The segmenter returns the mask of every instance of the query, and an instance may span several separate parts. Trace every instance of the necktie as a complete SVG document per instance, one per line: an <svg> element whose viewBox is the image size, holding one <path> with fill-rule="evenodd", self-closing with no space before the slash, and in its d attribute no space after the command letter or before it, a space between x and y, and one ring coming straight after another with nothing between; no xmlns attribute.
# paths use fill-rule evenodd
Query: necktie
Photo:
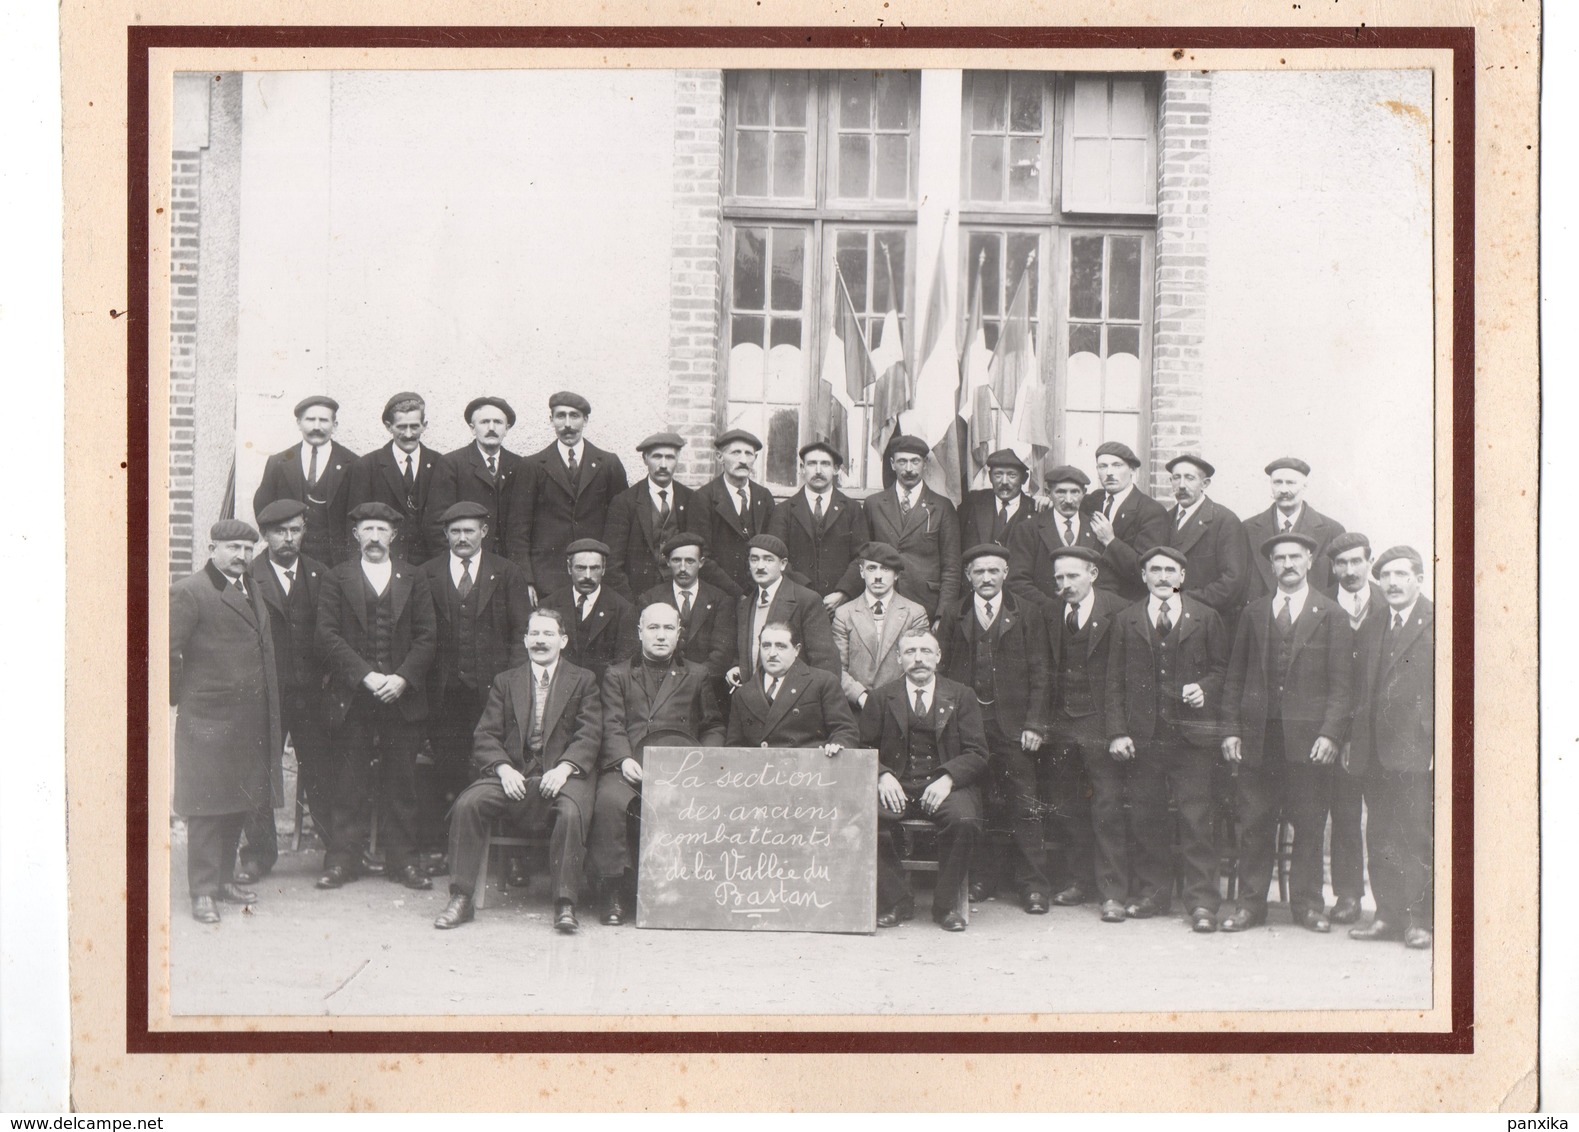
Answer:
<svg viewBox="0 0 1579 1132"><path fill-rule="evenodd" d="M760 594L758 608L764 610L768 608L769 604L769 590L766 588L762 588Z"/></svg>
<svg viewBox="0 0 1579 1132"><path fill-rule="evenodd" d="M1160 605L1159 615L1156 624L1158 635L1165 638L1170 634L1173 627L1173 623L1169 615L1169 604L1168 600L1163 600Z"/></svg>
<svg viewBox="0 0 1579 1132"><path fill-rule="evenodd" d="M1113 509L1114 495L1108 494L1104 502L1103 509L1104 516L1111 520Z"/></svg>
<svg viewBox="0 0 1579 1132"><path fill-rule="evenodd" d="M463 601L472 591L474 584L470 570L470 559L463 559L463 573L457 585L457 592Z"/></svg>
<svg viewBox="0 0 1579 1132"><path fill-rule="evenodd" d="M922 690L917 688L914 693L914 712L917 717L924 717L926 713L926 709Z"/></svg>
<svg viewBox="0 0 1579 1132"><path fill-rule="evenodd" d="M316 486L319 476L318 462L319 458L319 446L311 446L309 467L307 477L307 488L312 488Z"/></svg>
<svg viewBox="0 0 1579 1132"><path fill-rule="evenodd" d="M912 505L909 494L902 492L900 496L900 509L902 514L906 515L910 512Z"/></svg>
<svg viewBox="0 0 1579 1132"><path fill-rule="evenodd" d="M1071 636L1077 635L1079 628L1078 610L1076 606L1070 605L1067 611L1065 621L1066 632Z"/></svg>
<svg viewBox="0 0 1579 1132"><path fill-rule="evenodd" d="M537 736L540 745L542 738L542 734L549 688L549 678L547 670L542 669L536 683L536 693L533 704L533 735Z"/></svg>
<svg viewBox="0 0 1579 1132"><path fill-rule="evenodd" d="M1182 531L1186 521L1186 513L1184 508L1180 506L1177 510L1175 517L1175 532Z"/></svg>
<svg viewBox="0 0 1579 1132"><path fill-rule="evenodd" d="M489 475L491 479L497 479L498 472L497 465L497 457L490 454L487 458L487 466Z"/></svg>
<svg viewBox="0 0 1579 1132"><path fill-rule="evenodd" d="M775 677L770 679L766 691L767 698L771 702L776 699L782 679Z"/></svg>
<svg viewBox="0 0 1579 1132"><path fill-rule="evenodd" d="M240 594L246 600L249 596L243 577L239 577L234 580L233 584Z"/></svg>
<svg viewBox="0 0 1579 1132"><path fill-rule="evenodd" d="M1287 532L1292 530L1292 521L1286 517L1283 520L1282 531Z"/></svg>
<svg viewBox="0 0 1579 1132"><path fill-rule="evenodd" d="M570 484L573 488L578 487L580 466L574 449L571 449L567 463L567 473Z"/></svg>
<svg viewBox="0 0 1579 1132"><path fill-rule="evenodd" d="M587 610L586 604L587 596L584 594L578 594L575 601L578 622L585 618Z"/></svg>
<svg viewBox="0 0 1579 1132"><path fill-rule="evenodd" d="M982 619L983 628L991 626L993 619L993 603L989 600L984 603Z"/></svg>
<svg viewBox="0 0 1579 1132"><path fill-rule="evenodd" d="M999 508L996 521L994 527L994 542L1001 545L1003 536L1008 520L1008 509L1007 504L1002 504Z"/></svg>
<svg viewBox="0 0 1579 1132"><path fill-rule="evenodd" d="M667 524L671 513L667 497L667 489L660 489L659 494L658 521L660 526Z"/></svg>
<svg viewBox="0 0 1579 1132"><path fill-rule="evenodd" d="M1288 596L1284 596L1279 606L1276 616L1276 621L1280 630L1285 632L1291 627L1292 621L1290 608L1291 600Z"/></svg>
<svg viewBox="0 0 1579 1132"><path fill-rule="evenodd" d="M751 515L748 497L744 488L736 488L736 495L738 502L738 511L744 526L747 530L751 528Z"/></svg>
<svg viewBox="0 0 1579 1132"><path fill-rule="evenodd" d="M875 617L879 617L883 616L883 604L881 600L879 600L873 603L872 612Z"/></svg>
<svg viewBox="0 0 1579 1132"><path fill-rule="evenodd" d="M682 623L686 622L691 614L692 606L692 594L690 590L686 590L681 592L681 603L679 609L679 618Z"/></svg>
<svg viewBox="0 0 1579 1132"><path fill-rule="evenodd" d="M414 459L408 454L405 458L405 463L403 475L403 480L408 500L414 495L415 481Z"/></svg>
<svg viewBox="0 0 1579 1132"><path fill-rule="evenodd" d="M285 585L286 594L289 594L293 588L295 577L295 568L291 568L284 571Z"/></svg>
<svg viewBox="0 0 1579 1132"><path fill-rule="evenodd" d="M1075 534L1073 530L1071 517L1066 517L1064 524L1064 545L1069 546L1074 544L1075 540Z"/></svg>
<svg viewBox="0 0 1579 1132"><path fill-rule="evenodd" d="M1394 631L1400 630L1403 626L1404 622L1402 614L1394 611L1391 618L1391 629Z"/></svg>
<svg viewBox="0 0 1579 1132"><path fill-rule="evenodd" d="M815 499L815 503L813 515L815 525L820 532L823 525L824 519L823 496L819 493Z"/></svg>

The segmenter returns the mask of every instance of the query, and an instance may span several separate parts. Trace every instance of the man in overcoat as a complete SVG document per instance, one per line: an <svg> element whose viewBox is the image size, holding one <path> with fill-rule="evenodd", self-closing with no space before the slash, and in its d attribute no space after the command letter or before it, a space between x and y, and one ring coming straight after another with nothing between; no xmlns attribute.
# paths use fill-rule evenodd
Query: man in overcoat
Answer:
<svg viewBox="0 0 1579 1132"><path fill-rule="evenodd" d="M1300 458L1284 456L1272 461L1264 469L1269 478L1273 504L1265 511L1244 519L1243 525L1248 545L1258 547L1275 533L1298 533L1309 537L1317 546L1308 582L1316 591L1330 594L1332 583L1328 547L1332 540L1344 532L1344 525L1309 506L1303 498L1311 471L1310 465ZM1253 559L1254 573L1250 580L1249 600L1269 595L1277 589L1277 580L1269 563L1258 555Z"/></svg>
<svg viewBox="0 0 1579 1132"><path fill-rule="evenodd" d="M1176 504L1167 514L1171 525L1167 543L1184 553L1188 562L1188 585L1191 596L1216 610L1232 633L1251 577L1250 548L1238 516L1206 495L1216 468L1198 455L1175 456L1166 466L1173 479Z"/></svg>
<svg viewBox="0 0 1579 1132"><path fill-rule="evenodd" d="M707 538L712 560L732 584L733 588L717 583L732 599L753 588L747 560L747 544L755 535L766 533L776 504L771 491L751 478L763 444L759 438L744 429L731 429L719 435L714 442L721 473L696 491L697 514L692 523L692 528Z"/></svg>
<svg viewBox="0 0 1579 1132"><path fill-rule="evenodd" d="M1168 544L1170 529L1166 507L1134 484L1141 461L1131 448L1122 442L1108 441L1098 446L1094 455L1099 489L1087 495L1081 503L1082 516L1088 521L1102 553L1102 571L1098 583L1132 602L1145 598L1148 591L1142 579L1141 554L1152 547Z"/></svg>
<svg viewBox="0 0 1579 1132"><path fill-rule="evenodd" d="M553 591L543 606L560 611L569 638L565 657L579 667L587 668L599 682L609 665L629 658L636 649L636 611L631 602L604 584L609 547L597 539L581 539L567 546L564 568L568 573L571 586Z"/></svg>
<svg viewBox="0 0 1579 1132"><path fill-rule="evenodd" d="M829 612L861 593L862 585L855 562L859 548L871 540L865 509L837 488L838 471L844 466L844 456L830 443L816 439L802 446L799 453L803 480L801 489L773 509L766 533L784 544L796 584L816 592Z"/></svg>
<svg viewBox="0 0 1579 1132"><path fill-rule="evenodd" d="M1103 562L1103 546L1097 539L1090 520L1081 509L1090 480L1082 470L1064 464L1050 470L1044 479L1052 499L1052 508L1032 515L1014 527L1007 545L1010 551L1009 589L1016 597L1036 605L1048 618L1062 614L1063 599L1054 577L1054 561L1059 551L1073 546L1092 550L1099 575L1109 568ZM1104 586L1105 591L1117 592L1116 586Z"/></svg>
<svg viewBox="0 0 1579 1132"><path fill-rule="evenodd" d="M892 486L867 497L863 505L871 539L894 546L906 563L898 583L899 592L925 608L935 633L940 629L942 617L952 615L959 605L961 580L959 519L954 503L922 482L929 446L920 437L900 435L889 444L886 457L896 477Z"/></svg>

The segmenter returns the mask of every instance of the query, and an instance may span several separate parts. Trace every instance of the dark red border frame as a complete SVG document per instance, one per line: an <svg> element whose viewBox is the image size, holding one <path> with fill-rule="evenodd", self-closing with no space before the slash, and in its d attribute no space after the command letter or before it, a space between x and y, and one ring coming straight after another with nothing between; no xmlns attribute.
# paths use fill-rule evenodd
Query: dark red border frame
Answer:
<svg viewBox="0 0 1579 1132"><path fill-rule="evenodd" d="M1473 1053L1473 922L1474 465L1475 37L1471 27L1359 28L938 27L855 29L776 27L589 27L199 26L129 26L127 62L128 344L127 843L127 1052L132 1053L1068 1053ZM149 339L149 51L161 47L272 48L325 47L384 48L953 48L1442 48L1453 52L1453 510L1450 552L1454 558L1452 654L1461 660L1452 673L1453 782L1451 1031L1443 1033L1307 1032L871 1032L867 1031L606 1033L575 1031L510 1032L348 1031L153 1032L148 1027L148 699Z"/></svg>

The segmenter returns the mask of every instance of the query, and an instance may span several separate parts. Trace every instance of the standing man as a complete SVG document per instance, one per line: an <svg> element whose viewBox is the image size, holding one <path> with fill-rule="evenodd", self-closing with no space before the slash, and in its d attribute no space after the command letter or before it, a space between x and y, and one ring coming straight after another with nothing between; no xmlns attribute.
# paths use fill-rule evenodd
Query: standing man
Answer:
<svg viewBox="0 0 1579 1132"><path fill-rule="evenodd" d="M1221 737L1219 718L1222 683L1231 645L1218 613L1185 591L1188 559L1172 547L1155 547L1140 556L1149 597L1120 611L1112 628L1104 703L1109 752L1116 761L1132 761L1130 829L1137 849L1127 918L1145 918L1168 913L1175 877L1171 849L1173 823L1167 810L1170 785L1177 807L1183 895L1193 930L1204 933L1216 931L1219 902L1217 851L1212 838L1211 778Z"/></svg>
<svg viewBox="0 0 1579 1132"><path fill-rule="evenodd" d="M1030 476L1030 469L1012 449L1004 448L990 454L986 461L991 487L969 491L959 509L961 544L966 547L989 543L1009 547L1013 533L1036 514L1035 501L1024 491Z"/></svg>
<svg viewBox="0 0 1579 1132"><path fill-rule="evenodd" d="M603 539L610 547L610 584L624 596L633 599L662 582L668 573L662 547L672 535L688 529L694 508L691 490L673 479L684 440L673 432L659 432L645 438L636 446L648 470L647 476L613 498L608 510Z"/></svg>
<svg viewBox="0 0 1579 1132"><path fill-rule="evenodd" d="M608 665L630 658L636 647L636 613L630 602L603 584L609 552L607 545L596 539L580 539L566 547L566 567L570 580L570 587L557 589L546 605L560 612L569 638L565 656L574 664L589 670L600 683Z"/></svg>
<svg viewBox="0 0 1579 1132"><path fill-rule="evenodd" d="M259 517L268 504L281 500L295 500L306 505L306 532L301 543L303 552L331 568L348 555L349 542L346 529L346 491L350 470L358 459L357 454L332 439L337 426L338 401L324 395L312 395L297 403L294 413L303 441L269 457L253 499L254 515Z"/></svg>
<svg viewBox="0 0 1579 1132"><path fill-rule="evenodd" d="M926 611L916 603L895 592L896 582L906 565L896 549L886 543L870 542L860 550L860 568L865 587L862 597L840 606L834 613L831 631L840 662L842 687L853 711L859 711L873 690L902 677L898 647L901 636L907 629L928 627Z"/></svg>
<svg viewBox="0 0 1579 1132"><path fill-rule="evenodd" d="M1223 694L1224 759L1237 766L1236 793L1239 824L1239 901L1220 926L1226 931L1242 931L1265 923L1267 895L1277 854L1279 816L1289 821L1294 835L1290 880L1290 909L1294 923L1318 933L1331 931L1324 900L1324 839L1335 764L1349 725L1353 659L1352 633L1339 606L1307 584L1315 540L1292 531L1271 536L1259 550L1273 565L1278 592L1250 603L1239 622Z"/></svg>
<svg viewBox="0 0 1579 1132"><path fill-rule="evenodd" d="M498 819L519 830L539 831L552 822L549 844L550 878L555 905L554 930L572 935L580 928L575 914L594 793L593 776L601 738L601 701L593 675L563 658L568 637L559 612L541 608L532 614L524 642L530 662L495 675L473 740L477 778L457 799L450 818L450 901L433 923L437 929L452 929L474 918L475 883L483 871L487 832Z"/></svg>
<svg viewBox="0 0 1579 1132"><path fill-rule="evenodd" d="M731 597L737 597L753 587L747 560L747 542L756 535L767 532L775 505L772 493L751 478L763 444L753 433L740 429L731 429L718 436L714 442L722 472L697 491L695 504L698 510L692 524L694 529L707 537L714 562L735 587L733 591L719 582L719 586Z"/></svg>
<svg viewBox="0 0 1579 1132"><path fill-rule="evenodd" d="M819 668L808 667L801 659L801 637L795 625L785 621L770 621L760 629L757 648L761 666L735 693L724 745L799 748L829 745L834 747L855 746L858 737L855 719L842 696L837 676Z"/></svg>
<svg viewBox="0 0 1579 1132"><path fill-rule="evenodd" d="M429 889L432 882L410 858L418 815L413 772L427 714L426 679L435 656L437 635L433 602L424 574L390 553L401 514L385 503L367 502L353 509L350 516L360 558L337 566L321 590L317 627L317 650L328 670L324 708L336 755L333 819L318 888L334 890L355 879L370 826L369 796L377 791L387 876L411 889Z"/></svg>
<svg viewBox="0 0 1579 1132"><path fill-rule="evenodd" d="M963 563L972 594L949 620L944 674L973 692L984 723L985 738L999 794L1004 800L1012 834L1013 877L1023 909L1030 914L1045 914L1049 907L1050 882L1039 796L1037 759L1048 734L1049 655L1046 625L1037 607L1005 592L1009 553L1001 546L984 543L965 552ZM978 861L977 875L995 879L1001 871L991 859ZM1085 889L1086 875L1071 873L1061 890Z"/></svg>
<svg viewBox="0 0 1579 1132"><path fill-rule="evenodd" d="M381 418L392 442L364 456L351 468L346 500L352 512L367 503L383 504L396 512L395 535L398 540L392 552L409 565L420 565L443 550L441 541L430 544L428 506L441 455L420 442L428 426L423 398L414 392L401 392L388 399Z"/></svg>
<svg viewBox="0 0 1579 1132"><path fill-rule="evenodd" d="M827 442L812 441L799 450L803 481L802 489L774 509L766 532L787 547L788 558L794 563L797 581L817 593L829 612L861 592L862 585L855 564L858 549L870 540L866 513L860 505L847 497L834 485L845 458Z"/></svg>
<svg viewBox="0 0 1579 1132"><path fill-rule="evenodd" d="M583 434L592 409L587 399L573 392L561 391L549 397L550 422L557 439L545 448L525 458L509 500L506 524L506 553L525 571L536 602L567 586L562 569L570 543L602 537L611 500L629 487L625 469L617 456L585 441Z"/></svg>
<svg viewBox="0 0 1579 1132"><path fill-rule="evenodd" d="M815 592L784 576L790 560L784 542L772 535L759 535L751 539L747 555L753 578L753 589L737 602L737 646L734 666L725 674L729 686L738 689L759 673L760 657L759 641L761 632L769 623L789 623L795 630L797 656L803 643L808 664L840 678L841 668L824 605Z"/></svg>
<svg viewBox="0 0 1579 1132"><path fill-rule="evenodd" d="M1165 467L1172 474L1176 504L1169 514L1171 529L1167 543L1186 554L1191 596L1216 610L1227 626L1233 625L1241 608L1251 573L1249 547L1241 522L1231 511L1206 497L1215 468L1198 455L1175 456Z"/></svg>
<svg viewBox="0 0 1579 1132"><path fill-rule="evenodd" d="M465 406L464 418L474 436L474 441L443 456L437 469L427 511L430 517L429 544L436 548L447 546L442 517L458 501L479 504L485 508L488 533L485 549L495 555L504 555L504 533L509 497L522 457L502 447L505 437L516 421L516 412L502 397L485 396L474 399Z"/></svg>
<svg viewBox="0 0 1579 1132"><path fill-rule="evenodd" d="M692 532L683 531L670 537L660 549L667 563L668 580L655 585L639 596L642 610L656 602L664 602L678 611L680 640L677 653L704 667L714 682L715 691L721 690L724 674L735 664L737 599L729 597L719 588L701 580L701 574L710 561L708 544L703 537Z"/></svg>
<svg viewBox="0 0 1579 1132"><path fill-rule="evenodd" d="M1081 511L1089 478L1079 469L1065 465L1048 471L1045 480L1052 499L1052 509L1032 514L1014 527L1008 546L1010 551L1009 590L1019 598L1038 606L1046 615L1061 614L1062 599L1054 576L1056 555L1065 548L1078 547L1094 550L1098 566L1102 561L1103 544L1097 539L1090 521Z"/></svg>
<svg viewBox="0 0 1579 1132"><path fill-rule="evenodd" d="M1328 547L1332 539L1344 532L1343 524L1320 513L1302 501L1311 469L1305 461L1295 457L1281 457L1266 465L1265 473L1269 475L1273 505L1265 511L1242 521L1249 546L1260 546L1275 533L1296 533L1305 535L1317 545L1308 582L1317 592L1330 593L1331 583ZM1272 594L1279 586L1268 562L1259 556L1253 561L1256 568L1250 582L1249 600Z"/></svg>
<svg viewBox="0 0 1579 1132"><path fill-rule="evenodd" d="M177 709L174 739L175 778L174 809L188 824L187 878L193 918L203 923L219 922L218 903L254 904L257 893L236 885L233 878L239 840L248 815L269 806L283 793L280 764L282 746L275 656L266 607L257 589L246 584L246 568L259 534L246 523L226 518L210 529L209 560L202 569L172 586L170 597L170 704Z"/></svg>
<svg viewBox="0 0 1579 1132"><path fill-rule="evenodd" d="M1096 471L1101 490L1085 497L1081 507L1102 550L1102 571L1098 584L1133 602L1146 597L1147 591L1142 580L1141 553L1152 547L1168 544L1169 522L1166 507L1134 486L1134 478L1141 461L1128 446L1120 442L1108 441L1096 448Z"/></svg>
<svg viewBox="0 0 1579 1132"><path fill-rule="evenodd" d="M1398 545L1377 556L1374 572L1386 601L1385 617L1367 617L1359 638L1361 688L1346 772L1363 777L1368 815L1366 838L1372 887L1378 908L1370 925L1350 929L1350 938L1364 940L1402 939L1408 948L1428 949L1432 946L1434 842L1434 618L1432 602L1422 594L1423 562L1417 550Z"/></svg>
<svg viewBox="0 0 1579 1132"><path fill-rule="evenodd" d="M900 435L891 441L886 455L896 478L892 487L866 498L864 509L872 539L895 546L907 566L898 583L901 594L923 606L936 634L945 615L951 616L958 606L960 591L960 525L954 503L921 482L929 448L920 437Z"/></svg>
<svg viewBox="0 0 1579 1132"><path fill-rule="evenodd" d="M990 757L983 728L982 713L970 688L936 674L941 656L936 637L926 630L909 630L900 640L905 678L883 686L865 703L860 720L860 743L879 751L878 926L891 928L914 917L914 898L893 841L895 824L907 818L928 820L938 825L939 863L932 908L934 921L950 932L965 931L968 914L965 889L972 853L983 831L982 810L978 787L988 773Z"/></svg>
<svg viewBox="0 0 1579 1132"><path fill-rule="evenodd" d="M597 767L596 801L591 831L591 866L604 895L602 922L612 927L624 923L635 896L637 862L630 845L631 825L639 827L643 749L649 737L668 733L674 740L718 747L724 741L724 725L707 668L683 657L677 651L682 628L679 613L671 603L657 601L644 606L638 623L639 650L635 656L610 666L602 682L603 744Z"/></svg>

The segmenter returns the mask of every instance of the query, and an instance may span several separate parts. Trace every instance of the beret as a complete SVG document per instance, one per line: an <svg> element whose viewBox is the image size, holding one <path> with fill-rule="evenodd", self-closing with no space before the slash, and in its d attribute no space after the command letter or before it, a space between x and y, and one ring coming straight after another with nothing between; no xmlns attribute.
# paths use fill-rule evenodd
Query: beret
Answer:
<svg viewBox="0 0 1579 1132"><path fill-rule="evenodd" d="M891 440L886 449L886 454L891 455L901 453L917 455L924 459L930 452L930 448L922 438L912 435L898 435Z"/></svg>
<svg viewBox="0 0 1579 1132"><path fill-rule="evenodd" d="M599 540L590 538L583 538L571 542L566 548L565 552L567 558L583 552L595 552L601 554L606 560L610 555L611 551L607 544Z"/></svg>
<svg viewBox="0 0 1579 1132"><path fill-rule="evenodd" d="M1215 467L1198 455L1190 454L1185 454L1172 458L1165 466L1170 473L1174 470L1175 466L1181 463L1188 463L1196 466L1209 478L1215 476Z"/></svg>
<svg viewBox="0 0 1579 1132"><path fill-rule="evenodd" d="M1295 457L1281 457L1268 464L1263 471L1269 476L1274 472L1281 469L1287 469L1295 471L1305 476L1309 476L1311 470L1309 465L1305 461Z"/></svg>
<svg viewBox="0 0 1579 1132"><path fill-rule="evenodd" d="M1289 531L1277 533L1263 541L1259 547L1259 551L1262 557L1269 557L1276 546L1281 543L1293 542L1304 547L1313 556L1319 548L1315 540L1301 533Z"/></svg>
<svg viewBox="0 0 1579 1132"><path fill-rule="evenodd" d="M1109 441L1098 446L1094 455L1099 458L1105 455L1111 455L1119 457L1132 467L1138 469L1142 463L1130 447L1121 442Z"/></svg>
<svg viewBox="0 0 1579 1132"><path fill-rule="evenodd" d="M775 536L767 534L758 534L747 542L747 550L761 550L772 554L782 559L788 559L789 555L788 547L784 541Z"/></svg>
<svg viewBox="0 0 1579 1132"><path fill-rule="evenodd" d="M1418 551L1406 545L1398 545L1384 551L1376 557L1372 572L1374 577L1378 579L1385 564L1393 560L1401 558L1408 560L1412 565L1416 573L1423 573L1423 560Z"/></svg>
<svg viewBox="0 0 1579 1132"><path fill-rule="evenodd" d="M340 407L337 401L327 395L313 395L303 399L297 403L294 409L294 415L299 419L307 409L321 404L336 414Z"/></svg>
<svg viewBox="0 0 1579 1132"><path fill-rule="evenodd" d="M1160 555L1170 559L1182 567L1188 567L1187 559L1184 553L1170 546L1160 545L1149 549L1138 558L1143 568L1153 558Z"/></svg>
<svg viewBox="0 0 1579 1132"><path fill-rule="evenodd" d="M818 439L801 446L798 452L799 457L803 460L811 452L815 450L822 450L830 454L838 465L842 467L845 461L843 454L828 441Z"/></svg>
<svg viewBox="0 0 1579 1132"><path fill-rule="evenodd" d="M381 419L387 422L392 418L398 404L405 402L415 402L422 406L425 414L425 401L419 394L409 391L395 393L386 403Z"/></svg>
<svg viewBox="0 0 1579 1132"><path fill-rule="evenodd" d="M560 391L550 395L548 403L550 409L562 406L572 408L585 415L590 415L591 411L590 403L582 396L571 391Z"/></svg>
<svg viewBox="0 0 1579 1132"><path fill-rule="evenodd" d="M683 531L673 535L664 541L661 547L661 552L665 559L679 548L689 546L697 546L703 557L707 555L709 548L707 539L702 535L689 531Z"/></svg>
<svg viewBox="0 0 1579 1132"><path fill-rule="evenodd" d="M977 558L990 556L1002 558L1007 563L1010 553L1006 547L992 543L982 543L974 546L965 551L961 560L963 565L967 566Z"/></svg>
<svg viewBox="0 0 1579 1132"><path fill-rule="evenodd" d="M1090 480L1086 473L1077 468L1070 465L1060 465L1050 470L1044 474L1044 481L1049 487L1062 482L1072 482L1084 488L1089 486Z"/></svg>
<svg viewBox="0 0 1579 1132"><path fill-rule="evenodd" d="M664 431L649 435L636 445L636 450L645 453L652 448L661 447L671 447L678 449L684 446L685 442L679 435L671 431Z"/></svg>
<svg viewBox="0 0 1579 1132"><path fill-rule="evenodd" d="M1029 475L1030 470L1013 449L1005 448L993 452L986 458L986 468L1011 468L1019 471L1024 475Z"/></svg>
<svg viewBox="0 0 1579 1132"><path fill-rule="evenodd" d="M238 541L257 542L260 536L252 526L243 521L231 518L216 521L210 529L210 540L216 543Z"/></svg>
<svg viewBox="0 0 1579 1132"><path fill-rule="evenodd" d="M1075 546L1061 546L1053 550L1050 555L1051 560L1055 561L1060 558L1075 558L1089 563L1094 566L1102 566L1102 557L1097 551L1087 546L1073 545Z"/></svg>
<svg viewBox="0 0 1579 1132"><path fill-rule="evenodd" d="M1326 553L1329 558L1334 558L1356 548L1363 548L1368 558L1372 552L1368 536L1356 531L1349 531L1337 536L1328 543Z"/></svg>
<svg viewBox="0 0 1579 1132"><path fill-rule="evenodd" d="M764 446L762 441L755 435L743 429L732 429L720 435L714 441L714 448L722 449L737 441L744 441L760 452Z"/></svg>
<svg viewBox="0 0 1579 1132"><path fill-rule="evenodd" d="M383 521L393 524L398 523L402 517L398 511L386 504L378 502L365 502L350 510L348 518L354 523L371 520Z"/></svg>
<svg viewBox="0 0 1579 1132"><path fill-rule="evenodd" d="M869 541L858 549L856 556L860 560L874 562L882 566L901 572L905 569L904 560L896 548L889 543L877 541Z"/></svg>
<svg viewBox="0 0 1579 1132"><path fill-rule="evenodd" d="M516 413L506 400L502 398L493 396L480 396L467 403L462 418L470 425L474 413L478 409L485 406L492 406L504 412L509 427L513 427L517 421Z"/></svg>
<svg viewBox="0 0 1579 1132"><path fill-rule="evenodd" d="M277 525L304 514L307 510L306 504L295 499L279 499L265 506L256 516L258 524L262 527Z"/></svg>
<svg viewBox="0 0 1579 1132"><path fill-rule="evenodd" d="M441 525L447 526L452 522L465 519L481 519L485 521L490 518L490 511L483 505L476 502L463 500L452 505L445 510L440 517Z"/></svg>

